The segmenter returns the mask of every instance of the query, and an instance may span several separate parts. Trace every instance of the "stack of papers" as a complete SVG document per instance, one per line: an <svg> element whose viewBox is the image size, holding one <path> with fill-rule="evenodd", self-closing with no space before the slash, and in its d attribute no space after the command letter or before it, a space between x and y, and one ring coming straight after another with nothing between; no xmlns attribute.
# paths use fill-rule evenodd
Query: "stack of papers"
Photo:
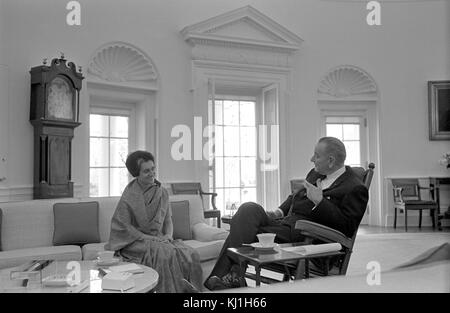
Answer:
<svg viewBox="0 0 450 313"><path fill-rule="evenodd" d="M337 243L330 243L326 244L308 245L299 246L285 247L281 248L282 250L291 252L303 255L309 255L322 253L340 251L342 248L341 244Z"/></svg>
<svg viewBox="0 0 450 313"><path fill-rule="evenodd" d="M130 263L128 264L113 266L109 267L109 270L112 272L125 273L123 272L135 274L138 273L143 273L144 271L142 267L134 263Z"/></svg>
<svg viewBox="0 0 450 313"><path fill-rule="evenodd" d="M109 290L117 290L124 291L129 289L135 287L135 283L131 273L125 272L111 272L103 277L102 282L102 289Z"/></svg>

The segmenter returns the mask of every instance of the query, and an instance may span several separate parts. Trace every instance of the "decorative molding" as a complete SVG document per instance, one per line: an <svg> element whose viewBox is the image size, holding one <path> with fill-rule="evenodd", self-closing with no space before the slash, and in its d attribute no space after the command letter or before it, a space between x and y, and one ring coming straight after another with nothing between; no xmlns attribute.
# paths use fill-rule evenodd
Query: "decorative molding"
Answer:
<svg viewBox="0 0 450 313"><path fill-rule="evenodd" d="M0 203L3 202L24 201L33 199L33 185L27 186L15 186L7 188L0 188ZM75 184L74 187L74 198L81 197L83 190L83 185Z"/></svg>
<svg viewBox="0 0 450 313"><path fill-rule="evenodd" d="M131 83L145 85L152 85L158 80L158 74L156 68L150 58L137 48L129 44L121 42L112 42L104 45L97 50L91 58L88 67L88 74L90 77L89 81L101 81L106 83L115 84Z"/></svg>
<svg viewBox="0 0 450 313"><path fill-rule="evenodd" d="M303 40L299 37L249 5L193 25L185 27L181 32L184 39L193 46L192 52L194 60L198 59L211 60L244 64L257 64L289 67L289 55L293 52L299 49Z"/></svg>
<svg viewBox="0 0 450 313"><path fill-rule="evenodd" d="M366 72L352 65L342 65L330 70L321 81L318 90L318 94L327 95L337 98L341 98L355 96L376 96L378 90L375 82Z"/></svg>

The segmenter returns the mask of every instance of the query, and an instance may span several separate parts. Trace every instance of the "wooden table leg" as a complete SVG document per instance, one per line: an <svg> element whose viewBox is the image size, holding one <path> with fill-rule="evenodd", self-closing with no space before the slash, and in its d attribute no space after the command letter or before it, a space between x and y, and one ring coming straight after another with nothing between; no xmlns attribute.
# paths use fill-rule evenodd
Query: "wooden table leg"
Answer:
<svg viewBox="0 0 450 313"><path fill-rule="evenodd" d="M307 279L309 278L309 259L305 259L304 262L305 260L305 269L304 274L305 272L304 276L306 280Z"/></svg>
<svg viewBox="0 0 450 313"><path fill-rule="evenodd" d="M246 270L248 266L247 261L243 259L239 258L240 275L243 279L245 282L245 278ZM244 286L241 282L240 286L241 285L240 287L246 287L244 283Z"/></svg>
<svg viewBox="0 0 450 313"><path fill-rule="evenodd" d="M257 265L256 263L255 267L256 277L255 279L256 283L256 287L259 287L261 282L261 277L260 275L261 269L258 263Z"/></svg>

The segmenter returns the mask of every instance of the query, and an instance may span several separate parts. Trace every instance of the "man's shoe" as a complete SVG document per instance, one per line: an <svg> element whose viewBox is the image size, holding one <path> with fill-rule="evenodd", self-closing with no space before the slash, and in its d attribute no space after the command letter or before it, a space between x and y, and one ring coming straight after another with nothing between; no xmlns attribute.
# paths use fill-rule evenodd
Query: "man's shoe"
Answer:
<svg viewBox="0 0 450 313"><path fill-rule="evenodd" d="M247 285L245 279L245 278L233 273L229 273L222 278L222 281L228 286L230 286L227 288L235 288L246 287Z"/></svg>
<svg viewBox="0 0 450 313"><path fill-rule="evenodd" d="M221 290L230 288L222 279L217 276L211 276L205 281L204 286L208 289L212 291L217 290Z"/></svg>

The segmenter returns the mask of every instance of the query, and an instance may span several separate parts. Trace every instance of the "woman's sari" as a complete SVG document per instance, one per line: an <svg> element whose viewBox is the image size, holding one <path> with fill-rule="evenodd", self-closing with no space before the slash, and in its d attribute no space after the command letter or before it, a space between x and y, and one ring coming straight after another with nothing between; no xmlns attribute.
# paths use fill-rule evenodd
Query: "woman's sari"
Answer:
<svg viewBox="0 0 450 313"><path fill-rule="evenodd" d="M167 191L157 181L150 186L143 189L136 179L128 184L123 193L112 219L110 238L104 249L117 251L125 261L143 264L152 268L158 272L159 280L155 291L171 293L183 291L183 277L201 291L202 282L202 271L198 253L180 240L175 240L168 242L157 242L154 237L161 238L164 234L164 220L171 217L171 210L169 204Z"/></svg>

